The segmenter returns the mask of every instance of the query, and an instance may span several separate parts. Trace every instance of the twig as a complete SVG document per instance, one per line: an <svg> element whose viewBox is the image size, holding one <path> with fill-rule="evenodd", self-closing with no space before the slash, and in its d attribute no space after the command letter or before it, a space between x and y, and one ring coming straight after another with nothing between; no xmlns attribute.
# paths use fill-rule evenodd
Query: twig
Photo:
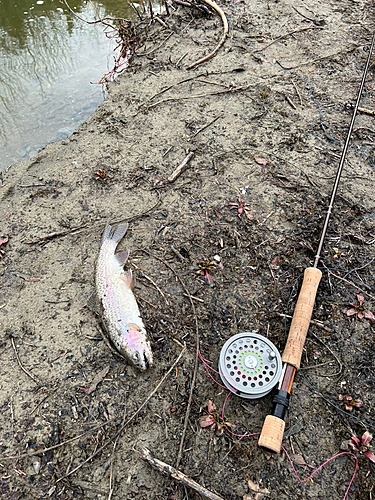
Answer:
<svg viewBox="0 0 375 500"><path fill-rule="evenodd" d="M263 52L265 50L273 44L280 40L296 33L312 29L323 29L322 27L310 26L306 27L302 27L285 34L278 37L274 40L264 47L262 48Z"/></svg>
<svg viewBox="0 0 375 500"><path fill-rule="evenodd" d="M332 355L336 360L339 366L339 371L331 374L325 375L321 375L324 376L330 377L340 375L342 371L342 364L338 357L336 356L329 346L325 343L315 334L311 331L310 330L309 334L312 334L325 348L329 350ZM327 363L325 363L320 364L323 365ZM308 367L303 368L306 369L308 369ZM315 365L318 366L320 365Z"/></svg>
<svg viewBox="0 0 375 500"><path fill-rule="evenodd" d="M195 154L191 151L185 158L182 162L172 173L168 178L168 182L172 183L176 180L179 175L186 169L189 162Z"/></svg>
<svg viewBox="0 0 375 500"><path fill-rule="evenodd" d="M195 490L201 495L211 500L223 500L222 498L208 490L184 474L182 472L154 457L148 449L144 447L143 452L143 459L147 461L152 467L166 475L169 475L184 485Z"/></svg>
<svg viewBox="0 0 375 500"><path fill-rule="evenodd" d="M127 4L128 3L132 8L136 13L136 15L139 17L140 21L143 21L143 19L138 10L133 3L129 0L128 0Z"/></svg>
<svg viewBox="0 0 375 500"><path fill-rule="evenodd" d="M186 53L182 55L175 64L176 68L180 62L189 54L187 53Z"/></svg>
<svg viewBox="0 0 375 500"><path fill-rule="evenodd" d="M13 337L11 337L11 341L12 345L14 351L19 365L22 371L29 377L37 384L39 384L39 380L34 377L29 371L24 368L19 357L14 341Z"/></svg>
<svg viewBox="0 0 375 500"><path fill-rule="evenodd" d="M310 18L306 16L300 12L293 6L291 7L302 17L314 23L314 24L318 23L322 22L321 21L314 19Z"/></svg>
<svg viewBox="0 0 375 500"><path fill-rule="evenodd" d="M323 323L316 320L311 320L310 323L315 325L321 328L323 328L328 332L332 332L334 331L330 328L326 327ZM285 314L281 313L277 313L278 316L290 319L292 319L292 316L290 315Z"/></svg>
<svg viewBox="0 0 375 500"><path fill-rule="evenodd" d="M226 39L228 32L228 23L225 15L221 8L214 2L210 0L204 0L205 3L213 8L220 16L222 20L223 24L223 34L218 44L214 50L209 54L197 61L191 64L187 69L191 69L196 66L204 62L213 57L222 46Z"/></svg>
<svg viewBox="0 0 375 500"><path fill-rule="evenodd" d="M17 186L23 188L36 187L44 187L47 185L45 184L32 184L28 185L19 185Z"/></svg>
<svg viewBox="0 0 375 500"><path fill-rule="evenodd" d="M111 500L114 489L113 471L114 467L113 468L114 460L114 456L116 447L118 442L118 438L117 438L114 443L112 453L110 469L109 488L109 493L108 500Z"/></svg>
<svg viewBox="0 0 375 500"><path fill-rule="evenodd" d="M169 28L167 24L160 18L156 15L155 18L155 20L159 22L162 26L168 29Z"/></svg>
<svg viewBox="0 0 375 500"><path fill-rule="evenodd" d="M174 146L170 146L163 154L163 158L164 157L170 152L173 147Z"/></svg>
<svg viewBox="0 0 375 500"><path fill-rule="evenodd" d="M347 283L361 292L368 295L368 296L374 300L375 300L375 297L368 292L364 290L350 281L333 273L330 269L326 268L326 269L330 274L336 278L341 280Z"/></svg>
<svg viewBox="0 0 375 500"><path fill-rule="evenodd" d="M80 20L88 24L94 24L101 23L113 29L115 29L115 27L114 26L110 24L105 22L106 20L117 21L124 21L124 18L120 18L106 17L98 19L94 21L88 21L78 15L69 5L66 0L62 0L63 2L66 6L71 14Z"/></svg>
<svg viewBox="0 0 375 500"><path fill-rule="evenodd" d="M204 300L200 298L184 293L183 295L186 297L190 298L199 302L204 303Z"/></svg>
<svg viewBox="0 0 375 500"><path fill-rule="evenodd" d="M98 224L92 224L91 226L87 224L68 230L50 233L47 235L41 237L37 240L26 242L29 244L37 244L43 241L57 237L64 236L70 234L76 234L80 230L86 230L84 229L90 230L99 227L104 227L107 223L102 223ZM113 224L117 224L123 222L131 222L143 217L147 215L151 212L160 204L161 200L158 194L158 199L156 203L152 207L141 213L128 218L123 218L110 222Z"/></svg>
<svg viewBox="0 0 375 500"><path fill-rule="evenodd" d="M360 112L374 116L375 116L375 112L374 110L370 110L365 108L358 107L358 111Z"/></svg>
<svg viewBox="0 0 375 500"><path fill-rule="evenodd" d="M202 127L191 136L187 139L190 140L195 137L204 130L206 129L214 123L220 118L224 115L221 114L218 116L210 122L204 126Z"/></svg>
<svg viewBox="0 0 375 500"><path fill-rule="evenodd" d="M137 294L135 294L136 298L137 298L143 301L155 309L157 309L157 306L153 304Z"/></svg>
<svg viewBox="0 0 375 500"><path fill-rule="evenodd" d="M291 80L292 84L294 87L299 98L300 103L301 107L303 104L301 96L295 83L293 80Z"/></svg>
<svg viewBox="0 0 375 500"><path fill-rule="evenodd" d="M150 51L146 53L138 54L136 51L136 55L139 57L147 56L151 54L163 46L169 39L173 34L175 34L176 33L172 32L156 47Z"/></svg>
<svg viewBox="0 0 375 500"><path fill-rule="evenodd" d="M47 394L38 404L30 413L30 415L31 415L36 412L36 411L41 405L43 403L47 400L50 395L51 394Z"/></svg>
<svg viewBox="0 0 375 500"><path fill-rule="evenodd" d="M198 98L202 98L213 95L217 95L225 93L243 90L247 90L250 86L251 85L245 85L247 86L236 87L232 87L228 89L220 91L203 94L195 95L191 95L179 97L167 98L156 102L147 107L149 108L148 109L155 107L160 104L165 102L172 101L191 99Z"/></svg>
<svg viewBox="0 0 375 500"><path fill-rule="evenodd" d="M151 97L140 105L138 109L145 105L156 97L164 93L178 85L185 83L200 77L205 76L202 72L201 74L183 80L171 85L168 87L158 92Z"/></svg>
<svg viewBox="0 0 375 500"><path fill-rule="evenodd" d="M57 237L64 236L70 234L74 234L74 232L84 228L88 227L88 224L85 224L85 225L74 228L67 230L50 233L46 235L42 236L37 240L26 242L29 244L34 244L51 239Z"/></svg>
<svg viewBox="0 0 375 500"><path fill-rule="evenodd" d="M155 388L133 414L121 427L107 442L98 449L87 459L64 476L57 479L56 483L61 481L78 470L84 465L93 459L97 455L103 451L110 443L117 439L125 428L140 412L148 403L150 400L159 389L178 363L186 350L186 344L184 344L184 347L180 353L176 360Z"/></svg>
<svg viewBox="0 0 375 500"><path fill-rule="evenodd" d="M168 305L168 302L163 292L162 291L155 282L151 278L141 271L143 277L149 281L156 289L161 295L164 299L167 305ZM136 269L140 270L140 268L136 265L133 262L132 264Z"/></svg>
<svg viewBox="0 0 375 500"><path fill-rule="evenodd" d="M189 298L195 319L196 335L196 349L195 362L193 374L191 384L189 398L185 416L184 425L183 431L181 435L180 444L179 450L176 462L176 467L178 467L182 456L185 437L189 419L193 396L197 375L198 367L198 361L199 341L200 343L199 334L198 321L194 304L190 294L185 284L179 275L169 264L159 257L151 253L147 250L142 250L146 253L160 261L173 272L181 284Z"/></svg>
<svg viewBox="0 0 375 500"><path fill-rule="evenodd" d="M295 105L291 99L286 95L285 96L285 97L288 102L295 111L297 109Z"/></svg>

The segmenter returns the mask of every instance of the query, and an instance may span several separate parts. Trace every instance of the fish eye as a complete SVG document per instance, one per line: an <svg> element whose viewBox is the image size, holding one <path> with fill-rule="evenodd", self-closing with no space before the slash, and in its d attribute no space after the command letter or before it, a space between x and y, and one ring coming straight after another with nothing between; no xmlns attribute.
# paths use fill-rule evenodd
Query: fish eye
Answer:
<svg viewBox="0 0 375 500"><path fill-rule="evenodd" d="M132 354L132 358L135 362L139 362L140 358L140 356L138 352L133 352Z"/></svg>

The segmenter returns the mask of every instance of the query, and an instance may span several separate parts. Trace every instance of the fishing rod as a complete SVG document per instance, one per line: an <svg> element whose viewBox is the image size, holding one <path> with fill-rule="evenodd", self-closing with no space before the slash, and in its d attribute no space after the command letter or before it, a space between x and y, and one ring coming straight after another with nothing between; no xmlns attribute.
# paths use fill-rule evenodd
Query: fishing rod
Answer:
<svg viewBox="0 0 375 500"><path fill-rule="evenodd" d="M262 447L274 452L279 453L281 449L285 425L284 419L288 406L294 376L300 367L302 353L314 306L316 295L322 274L318 267L326 234L347 152L367 73L375 41L375 34L374 32L366 64L348 132L340 160L323 228L314 261L313 266L305 269L303 281L293 316L285 349L282 356L283 367L277 392L273 399L273 409L272 414L266 417L258 443Z"/></svg>

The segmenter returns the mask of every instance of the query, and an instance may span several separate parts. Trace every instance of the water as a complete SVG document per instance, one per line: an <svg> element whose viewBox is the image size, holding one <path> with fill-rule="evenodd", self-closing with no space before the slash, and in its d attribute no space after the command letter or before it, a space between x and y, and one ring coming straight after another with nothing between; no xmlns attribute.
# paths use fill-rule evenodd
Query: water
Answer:
<svg viewBox="0 0 375 500"><path fill-rule="evenodd" d="M97 82L112 67L114 42L106 37L101 23L88 25L69 13L65 5L57 0L0 0L0 170L16 162L34 155L49 142L61 140L72 133L95 109L103 99L105 89L100 85L95 85L89 82ZM104 0L87 3L77 0L68 3L79 16L91 21L104 16L134 18L134 13L124 0Z"/></svg>

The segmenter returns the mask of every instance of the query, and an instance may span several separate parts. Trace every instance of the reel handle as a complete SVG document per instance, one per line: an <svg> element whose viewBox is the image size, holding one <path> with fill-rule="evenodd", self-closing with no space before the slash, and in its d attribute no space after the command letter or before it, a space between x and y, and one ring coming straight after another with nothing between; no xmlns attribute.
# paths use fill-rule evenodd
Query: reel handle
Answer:
<svg viewBox="0 0 375 500"><path fill-rule="evenodd" d="M304 278L295 309L292 320L285 349L282 356L283 363L287 363L299 370L302 353L314 306L316 295L322 274L320 270L311 266L304 271Z"/></svg>
<svg viewBox="0 0 375 500"><path fill-rule="evenodd" d="M289 396L295 372L300 368L301 357L314 306L316 295L322 274L317 268L312 267L305 270L303 281L295 309L285 349L282 358L285 368L282 379L279 384L278 393L273 399L274 406L273 410L273 414L266 417L258 443L262 447L274 452L279 453L281 449L285 425L284 418L285 413L289 404Z"/></svg>

